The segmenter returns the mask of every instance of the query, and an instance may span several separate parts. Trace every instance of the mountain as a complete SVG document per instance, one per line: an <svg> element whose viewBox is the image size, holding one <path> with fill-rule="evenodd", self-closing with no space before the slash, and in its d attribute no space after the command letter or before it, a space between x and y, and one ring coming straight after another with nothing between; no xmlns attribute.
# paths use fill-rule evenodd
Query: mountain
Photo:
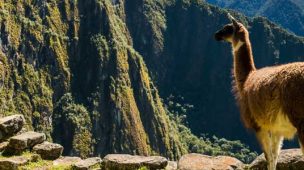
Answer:
<svg viewBox="0 0 304 170"><path fill-rule="evenodd" d="M219 154L219 147L225 148L225 140L220 140L221 145L216 145L214 151L210 147L212 142L194 137L189 130L180 124L184 120L196 135L208 134L242 141L252 146L256 143L242 126L231 89L231 79L230 72L232 64L231 48L227 44L215 42L213 36L214 32L229 22L226 11L201 1L173 0L131 0L111 1L107 0L21 1L6 0L0 2L0 100L1 116L21 113L26 117L27 129L46 132L47 138L63 145L65 155L79 155L83 157L90 155L104 155L110 153L128 153L146 155L158 154L174 159L189 151L194 152L205 152L209 154ZM263 18L251 19L237 13L232 13L249 28L257 67L263 66L303 60L304 48L304 39L291 34ZM243 152L237 142L237 150ZM226 153L231 151L226 148Z"/></svg>
<svg viewBox="0 0 304 170"><path fill-rule="evenodd" d="M108 153L135 153L143 155L148 155L154 153L159 153L170 158L175 158L185 151L172 127L161 101L156 88L150 79L147 68L141 55L132 48L132 41L125 21L124 6L119 7L111 1L86 0L72 1L68 0L62 1L39 1L1 1L0 31L1 39L1 114L6 115L17 112L25 115L30 129L47 132L49 138L61 143L65 148L65 154L76 154L85 156L93 152L96 155L104 155Z"/></svg>
<svg viewBox="0 0 304 170"><path fill-rule="evenodd" d="M223 0L206 0L210 3L222 7L236 10L248 16L263 16L289 30L295 33L295 34L303 36L304 34L304 2L300 0L284 0L286 1L278 0L269 0L265 1L261 0L252 0L254 1L246 0L231 0L227 1Z"/></svg>
<svg viewBox="0 0 304 170"><path fill-rule="evenodd" d="M214 33L224 25L228 23L227 15L227 11L200 1L184 1L180 0L163 7L159 5L150 11L141 4L137 6L133 4L129 5L130 17L127 21L130 32L133 39L134 48L141 53L157 85L161 95L165 100L166 104L175 103L171 109L182 115L185 109L186 120L191 129L196 135L207 134L219 136L234 140L239 139L257 150L259 148L254 135L245 130L240 121L238 109L231 91L231 81L232 57L230 45L214 41ZM235 13L233 14L249 28L256 65L258 68L266 66L273 65L295 61L303 61L304 51L304 39L294 35L282 29L273 23L261 17L251 19L239 14ZM157 18L158 21L164 21L164 23L154 22L150 22L148 17ZM136 14L139 10L143 15Z"/></svg>

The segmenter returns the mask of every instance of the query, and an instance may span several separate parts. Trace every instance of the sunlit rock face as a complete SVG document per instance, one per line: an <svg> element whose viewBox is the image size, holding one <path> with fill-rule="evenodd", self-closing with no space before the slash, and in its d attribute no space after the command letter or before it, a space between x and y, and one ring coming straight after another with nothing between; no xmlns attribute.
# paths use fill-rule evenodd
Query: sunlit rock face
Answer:
<svg viewBox="0 0 304 170"><path fill-rule="evenodd" d="M2 76L0 102L1 114L7 115L11 112L21 113L25 116L27 128L45 132L48 138L62 144L65 148L64 155L79 155L83 157L90 155L104 155L108 153L128 153L146 155L157 153L174 159L186 151L180 143L176 131L171 129L171 125L157 91L149 76L147 68L141 55L132 46L132 39L125 23L125 16L124 1L98 1L92 0L67 1L37 1L25 2L9 1L1 2L0 31L1 47L0 58L2 66L0 71Z"/></svg>

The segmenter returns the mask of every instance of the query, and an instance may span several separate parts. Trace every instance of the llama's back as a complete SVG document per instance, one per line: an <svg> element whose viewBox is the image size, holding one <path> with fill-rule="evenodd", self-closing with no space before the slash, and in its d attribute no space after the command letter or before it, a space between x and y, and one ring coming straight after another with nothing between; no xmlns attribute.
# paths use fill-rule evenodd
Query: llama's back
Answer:
<svg viewBox="0 0 304 170"><path fill-rule="evenodd" d="M299 62L278 66L268 67L252 72L249 76L245 83L244 88L243 94L244 100L247 100L251 115L260 126L265 126L269 125L269 128L275 129L281 127L286 127L290 132L292 128L290 124L289 119L293 124L297 124L302 123L304 126L304 62ZM292 134L285 134L286 137ZM273 125L276 123L278 125Z"/></svg>

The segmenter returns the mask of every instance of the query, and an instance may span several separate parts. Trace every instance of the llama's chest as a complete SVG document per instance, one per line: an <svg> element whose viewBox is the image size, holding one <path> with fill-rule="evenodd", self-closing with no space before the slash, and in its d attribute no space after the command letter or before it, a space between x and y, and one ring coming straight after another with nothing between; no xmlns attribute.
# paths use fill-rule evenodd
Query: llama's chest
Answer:
<svg viewBox="0 0 304 170"><path fill-rule="evenodd" d="M284 138L291 139L293 138L297 130L296 129L292 124L287 116L281 112L278 112L275 118L274 116L273 119L270 119L270 122L271 123L262 125L262 128L266 128L266 129L274 134L282 136L284 136Z"/></svg>

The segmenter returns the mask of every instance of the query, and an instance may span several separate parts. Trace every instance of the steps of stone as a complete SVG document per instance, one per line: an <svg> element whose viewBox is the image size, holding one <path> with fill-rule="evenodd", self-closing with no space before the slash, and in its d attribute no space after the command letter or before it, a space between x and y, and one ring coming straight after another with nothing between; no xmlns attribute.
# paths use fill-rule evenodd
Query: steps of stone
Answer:
<svg viewBox="0 0 304 170"><path fill-rule="evenodd" d="M129 170L138 169L144 166L151 170L162 169L166 168L168 162L166 158L159 156L141 156L125 154L110 154L106 156L105 157L102 163L106 170L116 169L120 169Z"/></svg>
<svg viewBox="0 0 304 170"><path fill-rule="evenodd" d="M10 137L8 145L4 152L6 153L4 154L19 154L27 149L29 149L36 145L37 144L39 144L45 141L46 137L44 133L40 133L31 131L29 131L16 136Z"/></svg>
<svg viewBox="0 0 304 170"><path fill-rule="evenodd" d="M92 169L97 168L99 167L102 161L101 158L97 157L91 157L93 158L88 158L80 161L74 164L72 167L73 170L88 170Z"/></svg>
<svg viewBox="0 0 304 170"><path fill-rule="evenodd" d="M25 123L25 120L23 115L17 114L15 115L8 116L6 117L0 118L0 141L2 141L14 135L20 131Z"/></svg>
<svg viewBox="0 0 304 170"><path fill-rule="evenodd" d="M16 157L12 157L8 158L0 159L0 169L3 170L17 170L20 166L25 165L30 161L30 159L22 156L18 156Z"/></svg>
<svg viewBox="0 0 304 170"><path fill-rule="evenodd" d="M35 152L39 154L42 158L43 159L50 160L54 160L60 157L63 151L63 147L59 144L52 143L45 141L44 143L38 144L33 147L33 152Z"/></svg>

